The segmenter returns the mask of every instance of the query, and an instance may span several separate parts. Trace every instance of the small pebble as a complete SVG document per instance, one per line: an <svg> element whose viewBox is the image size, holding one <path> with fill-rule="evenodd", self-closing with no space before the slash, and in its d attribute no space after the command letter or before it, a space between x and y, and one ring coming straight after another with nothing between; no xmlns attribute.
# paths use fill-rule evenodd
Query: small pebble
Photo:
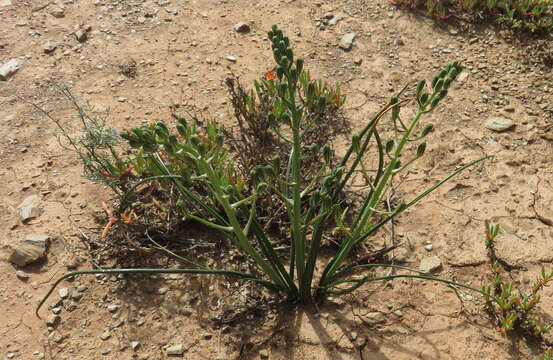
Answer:
<svg viewBox="0 0 553 360"><path fill-rule="evenodd" d="M69 295L69 289L65 287L60 289L59 290L59 296L63 299L67 298Z"/></svg>
<svg viewBox="0 0 553 360"><path fill-rule="evenodd" d="M132 341L131 343L131 347L133 350L137 350L140 346L140 342L138 341Z"/></svg>
<svg viewBox="0 0 553 360"><path fill-rule="evenodd" d="M167 355L182 355L184 352L184 347L182 344L178 344L178 345L169 346L166 350Z"/></svg>
<svg viewBox="0 0 553 360"><path fill-rule="evenodd" d="M235 63L237 60L238 59L234 56L227 56L226 59L231 62Z"/></svg>
<svg viewBox="0 0 553 360"><path fill-rule="evenodd" d="M111 336L110 332L111 331L107 330L105 331L100 335L100 339L104 341L109 339Z"/></svg>
<svg viewBox="0 0 553 360"><path fill-rule="evenodd" d="M234 25L234 31L236 31L238 33L248 33L250 30L250 26L245 22L240 22Z"/></svg>
<svg viewBox="0 0 553 360"><path fill-rule="evenodd" d="M17 271L16 272L16 276L20 279L25 281L29 279L29 278L28 274L20 270L19 270Z"/></svg>
<svg viewBox="0 0 553 360"><path fill-rule="evenodd" d="M107 307L107 310L112 313L113 313L117 312L118 308L118 306L113 304Z"/></svg>
<svg viewBox="0 0 553 360"><path fill-rule="evenodd" d="M429 244L425 245L425 250L430 252L431 251L433 250L433 246L432 244Z"/></svg>

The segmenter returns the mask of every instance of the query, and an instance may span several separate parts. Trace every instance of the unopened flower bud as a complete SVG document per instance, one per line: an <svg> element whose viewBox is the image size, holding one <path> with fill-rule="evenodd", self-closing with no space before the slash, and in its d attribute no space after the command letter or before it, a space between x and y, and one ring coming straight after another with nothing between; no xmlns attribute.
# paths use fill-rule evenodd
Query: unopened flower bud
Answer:
<svg viewBox="0 0 553 360"><path fill-rule="evenodd" d="M426 143L421 143L417 148L416 156L419 157L421 157L424 153L426 149Z"/></svg>

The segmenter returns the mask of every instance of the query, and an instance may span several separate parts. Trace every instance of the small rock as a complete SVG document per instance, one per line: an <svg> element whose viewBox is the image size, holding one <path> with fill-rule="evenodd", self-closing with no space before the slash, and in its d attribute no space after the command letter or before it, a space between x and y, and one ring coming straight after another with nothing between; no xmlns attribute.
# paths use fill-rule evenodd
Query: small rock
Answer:
<svg viewBox="0 0 553 360"><path fill-rule="evenodd" d="M62 18L65 16L63 8L56 6L52 6L49 11L51 15L57 18Z"/></svg>
<svg viewBox="0 0 553 360"><path fill-rule="evenodd" d="M457 35L458 33L458 31L456 29L452 28L450 28L449 31L450 34L453 35Z"/></svg>
<svg viewBox="0 0 553 360"><path fill-rule="evenodd" d="M64 299L68 297L69 295L69 289L66 287L59 289L58 293L59 293L60 298Z"/></svg>
<svg viewBox="0 0 553 360"><path fill-rule="evenodd" d="M374 325L385 322L386 320L385 316L383 313L379 312L370 312L366 314L361 316L361 320L368 325Z"/></svg>
<svg viewBox="0 0 553 360"><path fill-rule="evenodd" d="M235 24L233 28L237 33L247 33L251 30L249 25L245 22L239 22Z"/></svg>
<svg viewBox="0 0 553 360"><path fill-rule="evenodd" d="M231 62L235 63L237 60L238 59L234 56L227 56L226 59Z"/></svg>
<svg viewBox="0 0 553 360"><path fill-rule="evenodd" d="M113 313L117 312L118 308L118 306L113 304L107 307L107 310L112 313Z"/></svg>
<svg viewBox="0 0 553 360"><path fill-rule="evenodd" d="M493 117L488 119L485 124L485 127L490 130L498 132L502 132L507 130L511 128L516 124L513 120L501 117Z"/></svg>
<svg viewBox="0 0 553 360"><path fill-rule="evenodd" d="M57 46L57 43L53 41L49 40L43 45L43 47L44 53L49 54L56 50Z"/></svg>
<svg viewBox="0 0 553 360"><path fill-rule="evenodd" d="M163 295L167 293L168 289L165 287L160 288L158 289L158 293L159 295Z"/></svg>
<svg viewBox="0 0 553 360"><path fill-rule="evenodd" d="M39 247L46 248L49 238L49 236L44 234L29 234L31 235L27 235L25 239L25 243Z"/></svg>
<svg viewBox="0 0 553 360"><path fill-rule="evenodd" d="M60 317L60 316L54 314L50 314L46 319L46 324L49 326L53 326L57 325L61 318Z"/></svg>
<svg viewBox="0 0 553 360"><path fill-rule="evenodd" d="M133 350L137 350L140 346L140 342L138 341L131 341L131 347Z"/></svg>
<svg viewBox="0 0 553 360"><path fill-rule="evenodd" d="M13 5L13 4L12 0L3 0L0 2L0 6L5 7Z"/></svg>
<svg viewBox="0 0 553 360"><path fill-rule="evenodd" d="M111 336L111 334L109 330L105 330L100 336L100 339L104 341L108 340Z"/></svg>
<svg viewBox="0 0 553 360"><path fill-rule="evenodd" d="M88 37L87 32L81 29L78 29L74 34L78 42L83 43L87 40Z"/></svg>
<svg viewBox="0 0 553 360"><path fill-rule="evenodd" d="M357 65L361 65L363 60L363 59L359 57L355 59L354 60L354 64Z"/></svg>
<svg viewBox="0 0 553 360"><path fill-rule="evenodd" d="M353 331L349 334L349 338L351 341L355 341L358 337L358 333L354 331Z"/></svg>
<svg viewBox="0 0 553 360"><path fill-rule="evenodd" d="M127 99L124 97L117 97L116 101L117 99L117 101L122 103L126 102Z"/></svg>
<svg viewBox="0 0 553 360"><path fill-rule="evenodd" d="M353 33L348 33L344 35L341 39L339 43L339 47L347 51L351 49L353 44L353 41L356 36L356 33L352 32Z"/></svg>
<svg viewBox="0 0 553 360"><path fill-rule="evenodd" d="M62 307L54 307L53 309L52 307L52 311L54 314L58 314L61 313L62 309Z"/></svg>
<svg viewBox="0 0 553 360"><path fill-rule="evenodd" d="M334 15L333 17L328 20L328 24L332 26L336 25L343 17L342 16Z"/></svg>
<svg viewBox="0 0 553 360"><path fill-rule="evenodd" d="M426 244L425 246L425 250L429 252L433 250L433 245L431 244Z"/></svg>
<svg viewBox="0 0 553 360"><path fill-rule="evenodd" d="M24 266L28 264L32 263L42 258L45 254L48 237L47 235L29 235L23 243L16 245L12 247L12 251L9 258L9 261L19 266Z"/></svg>
<svg viewBox="0 0 553 360"><path fill-rule="evenodd" d="M22 203L17 207L22 222L25 222L40 215L39 199L39 195L30 195L24 199Z"/></svg>
<svg viewBox="0 0 553 360"><path fill-rule="evenodd" d="M420 271L427 273L437 270L442 266L440 258L437 256L430 256L432 257L427 257L422 259L419 267Z"/></svg>
<svg viewBox="0 0 553 360"><path fill-rule="evenodd" d="M263 349L259 351L259 356L264 359L270 358L269 357L269 352L265 349Z"/></svg>
<svg viewBox="0 0 553 360"><path fill-rule="evenodd" d="M402 311L398 309L399 310L396 310L392 313L395 313L393 314L399 317L402 317L403 315Z"/></svg>
<svg viewBox="0 0 553 360"><path fill-rule="evenodd" d="M171 356L178 356L183 354L184 352L184 347L182 344L178 344L178 345L169 346L166 350L167 355Z"/></svg>
<svg viewBox="0 0 553 360"><path fill-rule="evenodd" d="M77 285L76 291L79 293L85 292L88 289L86 285L79 285L78 287Z"/></svg>
<svg viewBox="0 0 553 360"><path fill-rule="evenodd" d="M395 40L394 43L397 46L403 46L405 45L404 41L400 38L399 38Z"/></svg>
<svg viewBox="0 0 553 360"><path fill-rule="evenodd" d="M29 278L28 274L20 270L19 270L17 271L16 272L16 276L20 279L25 281L29 279Z"/></svg>
<svg viewBox="0 0 553 360"><path fill-rule="evenodd" d="M469 76L469 72L467 71L462 71L458 76L456 80L457 80L457 82L461 83L461 84L465 82Z"/></svg>
<svg viewBox="0 0 553 360"><path fill-rule="evenodd" d="M5 63L0 66L0 80L6 81L4 80L6 80L20 68L22 64L22 61L17 59L11 59Z"/></svg>

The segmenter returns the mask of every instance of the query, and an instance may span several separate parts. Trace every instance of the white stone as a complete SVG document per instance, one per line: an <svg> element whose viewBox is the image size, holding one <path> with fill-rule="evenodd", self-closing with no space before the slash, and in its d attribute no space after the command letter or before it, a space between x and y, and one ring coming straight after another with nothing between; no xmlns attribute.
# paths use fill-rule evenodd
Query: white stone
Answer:
<svg viewBox="0 0 553 360"><path fill-rule="evenodd" d="M511 128L516 124L513 120L501 117L493 117L488 119L485 124L485 127L490 130L498 132L502 132L507 130Z"/></svg>

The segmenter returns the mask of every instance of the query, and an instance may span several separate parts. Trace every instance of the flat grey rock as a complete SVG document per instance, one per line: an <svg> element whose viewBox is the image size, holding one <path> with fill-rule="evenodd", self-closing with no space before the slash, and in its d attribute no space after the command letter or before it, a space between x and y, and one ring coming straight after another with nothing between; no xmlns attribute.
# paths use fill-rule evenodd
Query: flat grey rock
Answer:
<svg viewBox="0 0 553 360"><path fill-rule="evenodd" d="M485 124L485 127L490 130L498 132L502 132L508 130L513 127L515 123L513 120L501 117L492 117L487 120Z"/></svg>
<svg viewBox="0 0 553 360"><path fill-rule="evenodd" d="M26 240L18 244L12 246L12 251L9 257L9 261L19 266L23 266L37 261L44 257L46 250L47 243L48 239L48 235L27 235Z"/></svg>
<svg viewBox="0 0 553 360"><path fill-rule="evenodd" d="M45 249L47 245L49 238L49 236L45 234L28 234L25 239L25 243L40 247Z"/></svg>
<svg viewBox="0 0 553 360"><path fill-rule="evenodd" d="M37 261L43 257L45 252L45 249L33 245L27 244L19 244L21 245L14 246L10 255L9 261L19 266L23 266Z"/></svg>
<svg viewBox="0 0 553 360"><path fill-rule="evenodd" d="M437 256L433 256L429 257L426 257L422 259L420 265L419 270L423 272L428 273L435 271L441 268L442 264L440 258Z"/></svg>
<svg viewBox="0 0 553 360"><path fill-rule="evenodd" d="M169 347L166 349L167 355L171 356L175 356L182 355L184 352L184 346L181 344L177 344L179 345L174 345Z"/></svg>
<svg viewBox="0 0 553 360"><path fill-rule="evenodd" d="M44 43L43 48L44 53L49 54L56 50L57 46L57 43L53 41L49 40L48 41Z"/></svg>
<svg viewBox="0 0 553 360"><path fill-rule="evenodd" d="M356 37L356 33L352 32L353 33L348 33L344 35L341 39L339 43L339 47L346 51L351 49L353 44L354 38Z"/></svg>

